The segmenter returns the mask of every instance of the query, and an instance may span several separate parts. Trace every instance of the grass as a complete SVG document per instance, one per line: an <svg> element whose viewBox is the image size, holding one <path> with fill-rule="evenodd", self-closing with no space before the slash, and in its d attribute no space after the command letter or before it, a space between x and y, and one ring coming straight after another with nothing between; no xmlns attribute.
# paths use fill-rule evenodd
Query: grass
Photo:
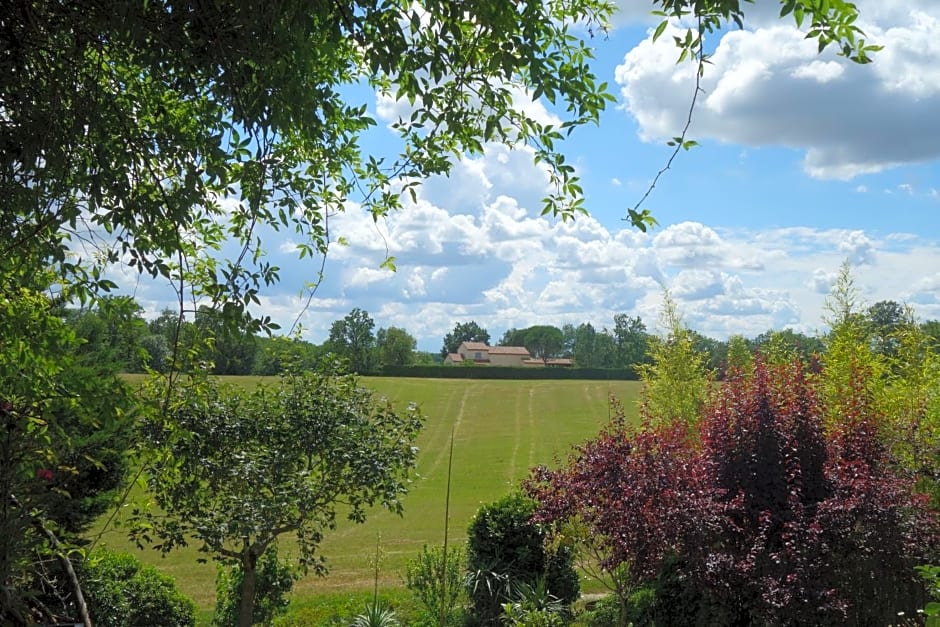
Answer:
<svg viewBox="0 0 940 627"><path fill-rule="evenodd" d="M567 454L572 445L594 435L609 418L608 397L612 394L622 400L629 415L635 416L640 383L619 381L522 381L365 378L361 382L396 404L415 401L427 419L419 441L418 475L404 501L405 513L401 518L381 509L371 512L366 523L358 526L344 520L336 531L327 534L320 551L329 559L330 573L326 578L308 576L294 584L294 607L313 607L317 596L333 599L358 598L360 592L372 589L374 552L377 535L381 538L379 586L382 590L403 588L405 565L425 544L442 543L448 447L452 429L455 436L449 531L453 543L464 542L467 526L480 505L502 497L526 477L530 468L540 464L550 465ZM138 551L119 529L105 532L100 542L113 549L132 552L176 579L180 588L197 602L204 620L210 615L214 602L215 565L196 563L200 555L193 549L178 550L163 558L153 550ZM256 385L259 379L229 377L229 381L248 386ZM282 544L281 555L290 555L291 543Z"/></svg>

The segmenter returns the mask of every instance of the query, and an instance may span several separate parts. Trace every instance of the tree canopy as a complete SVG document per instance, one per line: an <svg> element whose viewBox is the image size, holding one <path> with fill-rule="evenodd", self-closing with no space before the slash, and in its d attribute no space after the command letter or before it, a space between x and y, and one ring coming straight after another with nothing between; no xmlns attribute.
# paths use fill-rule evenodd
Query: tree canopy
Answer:
<svg viewBox="0 0 940 627"><path fill-rule="evenodd" d="M453 331L445 335L441 352L441 356L445 358L448 353L454 353L462 342L468 341L488 343L491 339L488 331L473 320L468 322L455 324Z"/></svg>

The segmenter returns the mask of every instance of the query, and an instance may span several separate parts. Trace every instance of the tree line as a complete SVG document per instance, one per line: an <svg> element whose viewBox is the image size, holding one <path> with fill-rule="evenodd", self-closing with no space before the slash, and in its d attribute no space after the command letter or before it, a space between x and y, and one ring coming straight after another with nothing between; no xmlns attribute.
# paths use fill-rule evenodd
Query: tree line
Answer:
<svg viewBox="0 0 940 627"><path fill-rule="evenodd" d="M199 308L191 320L180 320L178 312L167 309L148 322L143 316L143 309L132 297L118 296L101 299L88 309L65 308L61 316L82 342L78 352L118 372L167 371L174 366L182 369L202 367L217 375L278 375L290 365L311 369L328 354L343 358L353 373L374 373L386 366L430 365L440 363L447 354L456 352L462 341L491 343L490 331L474 321L458 322L444 337L439 354L417 350L417 339L407 330L397 326L378 327L368 312L358 307L331 324L328 338L319 345L302 339L252 331L248 326L231 325L210 308ZM614 316L612 325L598 328L591 322L506 329L495 345L526 347L535 359L570 358L579 368L633 368L650 364L650 344L654 336L640 317L621 313ZM806 360L825 351L824 338L786 329L767 331L751 338L735 337L720 341L690 329L689 334L692 348L704 357L706 366L721 376L735 346L754 352L772 343L794 349ZM897 349L896 331L904 324L910 324L903 306L894 300L876 302L857 316L871 329L873 350L889 358ZM921 322L922 331L940 343L940 320ZM187 350L209 336L213 341L197 354Z"/></svg>

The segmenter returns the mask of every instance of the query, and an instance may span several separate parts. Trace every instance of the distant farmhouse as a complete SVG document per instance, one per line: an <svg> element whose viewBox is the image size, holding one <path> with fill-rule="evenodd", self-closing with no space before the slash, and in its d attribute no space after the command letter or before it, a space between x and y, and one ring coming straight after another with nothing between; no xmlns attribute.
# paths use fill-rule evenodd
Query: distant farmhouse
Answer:
<svg viewBox="0 0 940 627"><path fill-rule="evenodd" d="M456 365L470 363L477 365L518 367L528 366L537 367L573 367L573 360L565 358L551 358L544 360L532 357L528 350L524 347L512 346L490 346L482 342L471 342L465 341L460 344L456 353L449 353L444 360L445 364Z"/></svg>

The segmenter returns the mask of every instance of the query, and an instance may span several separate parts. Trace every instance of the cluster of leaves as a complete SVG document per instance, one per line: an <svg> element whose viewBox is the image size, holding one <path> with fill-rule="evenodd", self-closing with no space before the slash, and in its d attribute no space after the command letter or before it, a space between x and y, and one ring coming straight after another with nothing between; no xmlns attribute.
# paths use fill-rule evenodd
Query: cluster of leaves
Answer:
<svg viewBox="0 0 940 627"><path fill-rule="evenodd" d="M889 452L877 437L882 417L862 402L843 405L844 417L838 429L824 430L825 413L799 362L771 366L759 360L750 375L739 374L720 389L704 411L697 433L682 422L648 424L633 434L620 417L596 439L578 448L564 468L537 471L527 488L540 504L535 519L550 524L578 516L606 544L606 568L628 562L638 583L658 583L658 608L686 607L698 622L830 624L888 622L901 610L913 610L922 600L923 591L913 567L937 554L940 527L924 499L914 494L911 482L898 473ZM853 389L857 398L864 395L860 378Z"/></svg>
<svg viewBox="0 0 940 627"><path fill-rule="evenodd" d="M141 564L139 560L130 554L120 554L99 550L88 555L81 565L83 587L90 614L99 627L122 627L128 625L159 625L169 627L191 627L196 624L195 615L195 604L178 590L173 579L158 572L154 567Z"/></svg>
<svg viewBox="0 0 940 627"><path fill-rule="evenodd" d="M503 604L516 601L515 594L524 586L542 586L546 592L566 606L577 599L579 591L578 577L573 565L573 553L569 546L558 546L553 551L547 542L547 530L531 521L537 503L520 493L516 492L480 508L468 527L467 561L471 606L470 618L473 625L496 625L504 611Z"/></svg>
<svg viewBox="0 0 940 627"><path fill-rule="evenodd" d="M425 545L417 557L408 562L406 574L406 586L418 600L422 607L422 620L424 625L438 625L443 618L444 625L462 625L463 610L462 606L466 591L463 573L465 569L465 555L462 547L449 547L446 561L443 547L429 547Z"/></svg>
<svg viewBox="0 0 940 627"><path fill-rule="evenodd" d="M112 504L117 490L123 485L127 468L126 450L130 440L130 394L110 373L81 363L78 340L48 296L23 288L17 292L0 294L0 434L0 621L19 623L55 621L56 616L77 616L73 607L56 602L71 595L65 593L62 557L75 547L82 532Z"/></svg>
<svg viewBox="0 0 940 627"><path fill-rule="evenodd" d="M578 178L556 146L577 126L596 122L611 97L590 70L591 49L575 25L604 26L613 6L598 0L469 5L454 2L382 3L233 2L221 6L156 0L120 6L23 1L0 22L0 101L4 106L0 128L0 193L6 200L0 222L0 273L26 283L32 270L52 263L73 298L116 287L103 271L108 264L122 263L149 275L163 277L187 295L202 299L237 319L281 273L264 258L261 233L282 229L294 230L301 257L325 254L330 241L329 218L353 200L378 219L401 205L401 196L431 174L446 174L460 155L481 152L488 141L531 146L551 175L555 190L545 199L545 211L567 217L583 211ZM349 97L349 86L365 85L410 109L392 125L399 135L397 154L371 155L361 150L362 135L375 125L366 105ZM514 100L520 90L556 104L563 123L541 124ZM257 327L275 328L269 318L260 318Z"/></svg>
<svg viewBox="0 0 940 627"><path fill-rule="evenodd" d="M259 387L249 392L195 377L176 386L168 414L147 416L140 433L148 454L146 465L149 491L158 507L138 511L133 534L140 541L161 540L156 546L165 552L194 540L211 557L238 564L241 574L239 624L250 624L256 590L259 561L279 537L289 533L296 539L300 565L321 574L327 572L324 560L316 552L325 532L334 528L339 514L354 522L364 522L369 507L380 505L400 515L409 477L418 453L413 444L423 423L415 406L398 412L387 402L379 401L351 375L343 374L334 363L325 363L319 371L284 375L278 384Z"/></svg>

